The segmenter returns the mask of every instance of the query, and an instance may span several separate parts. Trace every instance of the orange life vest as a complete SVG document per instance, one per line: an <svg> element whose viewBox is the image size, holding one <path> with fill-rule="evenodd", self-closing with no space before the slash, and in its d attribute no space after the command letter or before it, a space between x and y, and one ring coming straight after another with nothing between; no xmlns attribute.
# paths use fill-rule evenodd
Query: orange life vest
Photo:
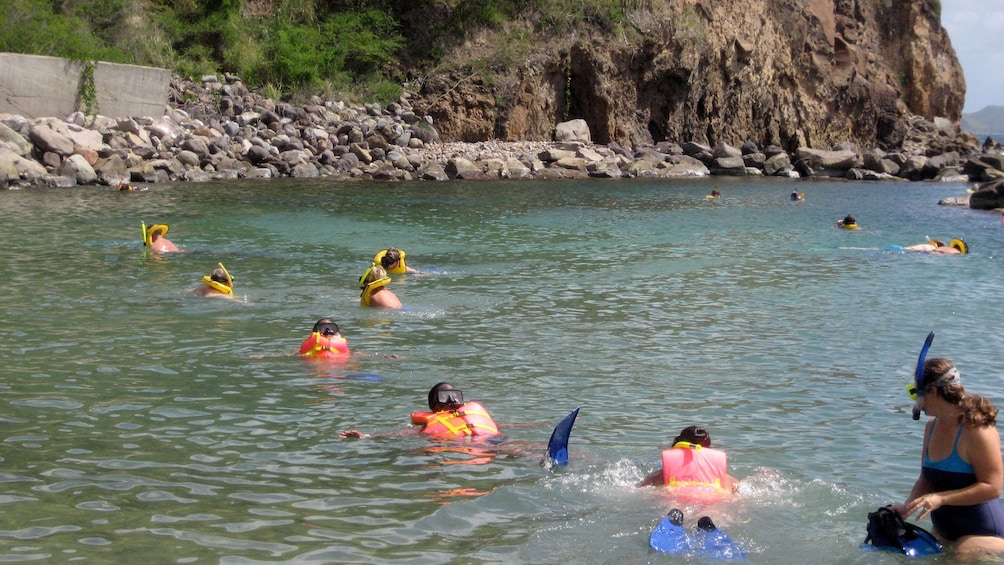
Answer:
<svg viewBox="0 0 1004 565"><path fill-rule="evenodd" d="M662 451L663 473L664 485L673 488L675 493L683 497L697 501L709 501L729 499L733 494L722 485L727 483L727 454L723 451L684 442L679 442L673 448Z"/></svg>
<svg viewBox="0 0 1004 565"><path fill-rule="evenodd" d="M343 337L337 336L324 336L317 332L313 332L300 346L299 353L304 356L322 358L328 358L343 357L349 355L350 351L347 342Z"/></svg>
<svg viewBox="0 0 1004 565"><path fill-rule="evenodd" d="M472 436L484 437L498 435L499 431L497 426L483 406L476 402L471 401L464 404L455 411L423 412L414 412L411 416L412 423L423 426L421 432L426 434L456 438Z"/></svg>

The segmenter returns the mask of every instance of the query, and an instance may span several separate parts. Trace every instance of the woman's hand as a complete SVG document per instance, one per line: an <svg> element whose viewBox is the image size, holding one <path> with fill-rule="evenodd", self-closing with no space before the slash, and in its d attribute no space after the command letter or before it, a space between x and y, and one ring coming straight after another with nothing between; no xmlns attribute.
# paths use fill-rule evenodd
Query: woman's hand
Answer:
<svg viewBox="0 0 1004 565"><path fill-rule="evenodd" d="M906 504L906 512L901 514L905 519L917 512L920 512L917 516L918 520L925 518L929 514L943 505L944 501L943 497L939 494L935 493L929 493L916 498Z"/></svg>

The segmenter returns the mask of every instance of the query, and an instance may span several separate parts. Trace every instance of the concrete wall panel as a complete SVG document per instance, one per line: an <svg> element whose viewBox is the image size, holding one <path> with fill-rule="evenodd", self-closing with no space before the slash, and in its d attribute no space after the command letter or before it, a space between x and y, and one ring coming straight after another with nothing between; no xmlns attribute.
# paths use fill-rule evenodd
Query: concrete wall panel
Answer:
<svg viewBox="0 0 1004 565"><path fill-rule="evenodd" d="M87 110L79 96L83 63L54 57L0 53L0 112L22 115L27 118L50 117L65 117L74 112ZM171 72L165 69L98 62L93 70L98 114L109 117L159 117L164 114L170 86Z"/></svg>

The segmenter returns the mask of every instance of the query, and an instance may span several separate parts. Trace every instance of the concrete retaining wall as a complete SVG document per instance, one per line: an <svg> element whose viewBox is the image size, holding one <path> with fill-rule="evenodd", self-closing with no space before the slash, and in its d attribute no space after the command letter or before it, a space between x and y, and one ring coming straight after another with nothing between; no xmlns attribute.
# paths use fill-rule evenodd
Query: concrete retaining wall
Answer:
<svg viewBox="0 0 1004 565"><path fill-rule="evenodd" d="M51 117L65 117L76 111L87 111L79 95L84 63L54 57L0 53L0 112L20 115L28 118ZM170 86L171 74L169 70L157 68L97 62L94 68L94 78L98 114L111 118L130 117L159 117L164 114Z"/></svg>

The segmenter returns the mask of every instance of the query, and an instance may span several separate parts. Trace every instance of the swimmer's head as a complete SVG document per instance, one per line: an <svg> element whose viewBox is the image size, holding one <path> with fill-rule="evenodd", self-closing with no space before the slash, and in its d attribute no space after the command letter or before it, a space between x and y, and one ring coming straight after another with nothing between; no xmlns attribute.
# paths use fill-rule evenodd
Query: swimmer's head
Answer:
<svg viewBox="0 0 1004 565"><path fill-rule="evenodd" d="M227 285L231 284L232 277L229 277L227 272L222 268L217 268L211 273L210 278L211 280L217 282Z"/></svg>
<svg viewBox="0 0 1004 565"><path fill-rule="evenodd" d="M704 428L697 426L690 426L683 429L677 437L673 441L673 445L682 442L698 445L705 447L711 447L711 440L710 435Z"/></svg>
<svg viewBox="0 0 1004 565"><path fill-rule="evenodd" d="M313 333L319 333L323 336L331 336L340 335L340 330L337 324L328 319L325 318L318 321L314 326L312 330Z"/></svg>
<svg viewBox="0 0 1004 565"><path fill-rule="evenodd" d="M389 247L381 258L380 264L385 269L389 269L401 260L401 251L393 247Z"/></svg>
<svg viewBox="0 0 1004 565"><path fill-rule="evenodd" d="M379 265L374 265L369 269L365 279L365 283L368 284L388 277L385 268Z"/></svg>
<svg viewBox="0 0 1004 565"><path fill-rule="evenodd" d="M451 384L444 382L440 382L433 386L429 392L428 399L429 409L435 412L455 410L464 404L462 391L458 390Z"/></svg>
<svg viewBox="0 0 1004 565"><path fill-rule="evenodd" d="M150 227L148 231L148 235L151 240L160 237L166 236L169 230L168 225L164 224L157 224Z"/></svg>

